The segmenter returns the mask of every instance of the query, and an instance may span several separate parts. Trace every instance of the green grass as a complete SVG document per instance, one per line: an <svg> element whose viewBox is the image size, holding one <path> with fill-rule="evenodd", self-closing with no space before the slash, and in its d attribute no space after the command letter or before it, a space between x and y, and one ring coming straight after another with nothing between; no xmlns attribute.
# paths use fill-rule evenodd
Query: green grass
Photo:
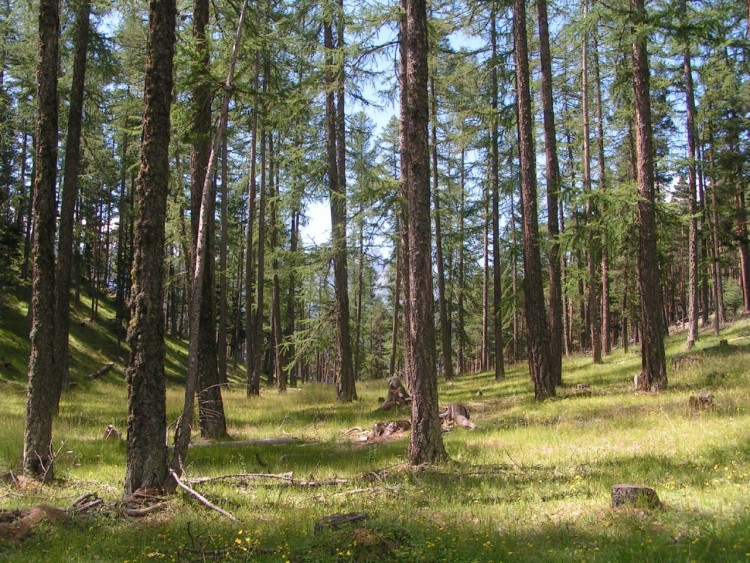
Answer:
<svg viewBox="0 0 750 563"><path fill-rule="evenodd" d="M197 448L190 451L187 477L253 472L292 472L300 479L344 478L348 484L307 489L264 481L225 481L196 485L196 490L241 520L235 524L180 492L170 499L166 510L137 520L110 513L84 518L67 525L42 525L19 546L0 542L0 561L104 561L207 560L266 561L750 561L750 321L742 321L721 334L733 345L730 354L712 350L719 340L706 332L688 358L669 366L670 388L656 395L633 393L632 380L640 365L639 354L616 351L599 367L583 356L565 360L564 383L556 400L535 403L525 364L510 366L507 379L497 384L490 374L467 376L440 386L441 403L462 402L470 408L478 430L456 429L444 435L451 461L435 468L411 468L406 461L407 438L384 444L354 444L344 432L354 426L367 428L384 417L374 411L385 390L385 382L358 382L359 402L337 405L332 387L312 383L282 396L269 389L253 400L245 398L241 372L232 375L233 387L223 394L232 439L291 436L301 439L299 445ZM125 444L100 439L108 423L124 429L128 407L121 365L101 381L85 382L81 378L113 356L116 343L101 333L90 348L87 333L80 332L81 358L73 378L82 383L65 394L54 429L58 480L52 485L22 489L0 484L0 507L12 509L43 503L65 508L82 493L96 492L113 506L123 493ZM24 360L7 342L16 342L1 320L2 359L15 370L0 381L0 471L15 470L20 466L25 400L23 392ZM665 507L654 511L610 508L610 486L624 481L655 487ZM313 522L334 512L368 512L370 520L315 536ZM713 392L715 408L708 412L691 412L687 406L690 393ZM168 391L168 422L176 420L183 401L179 386L170 384ZM171 374L179 374L185 351L183 343L169 342ZM684 355L682 333L668 340L668 357ZM102 325L79 326L81 330L106 332L106 319L114 314L105 309ZM575 397L577 383L589 383L591 397ZM404 412L387 414L388 419L409 418Z"/></svg>

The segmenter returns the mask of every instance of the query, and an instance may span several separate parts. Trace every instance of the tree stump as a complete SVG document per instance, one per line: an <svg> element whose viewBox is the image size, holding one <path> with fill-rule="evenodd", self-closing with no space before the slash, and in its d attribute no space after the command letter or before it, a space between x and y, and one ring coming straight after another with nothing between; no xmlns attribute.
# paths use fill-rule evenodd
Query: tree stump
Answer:
<svg viewBox="0 0 750 563"><path fill-rule="evenodd" d="M399 406L411 403L411 397L398 377L394 376L388 380L388 394L379 409L379 410L384 411L394 406L399 407Z"/></svg>
<svg viewBox="0 0 750 563"><path fill-rule="evenodd" d="M645 486L626 484L618 484L612 486L611 495L613 508L624 505L631 505L638 508L646 508L651 509L660 507L661 503L655 490Z"/></svg>
<svg viewBox="0 0 750 563"><path fill-rule="evenodd" d="M369 519L369 514L353 512L344 514L340 513L336 513L325 517L315 522L314 529L314 535L317 535L324 531L338 528L345 524L363 521Z"/></svg>
<svg viewBox="0 0 750 563"><path fill-rule="evenodd" d="M703 393L704 394L691 395L689 399L689 406L691 411L712 410L713 408L713 394L707 393L709 394Z"/></svg>
<svg viewBox="0 0 750 563"><path fill-rule="evenodd" d="M400 421L378 422L373 426L372 437L387 437L398 432L405 432L411 430L411 425L410 421L404 420Z"/></svg>

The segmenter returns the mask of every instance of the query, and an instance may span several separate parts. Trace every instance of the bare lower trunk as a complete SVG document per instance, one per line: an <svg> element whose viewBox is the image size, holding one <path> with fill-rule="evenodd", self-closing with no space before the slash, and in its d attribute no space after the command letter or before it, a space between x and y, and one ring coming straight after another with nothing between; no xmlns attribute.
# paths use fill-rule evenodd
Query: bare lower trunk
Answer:
<svg viewBox="0 0 750 563"><path fill-rule="evenodd" d="M632 43L633 84L635 113L637 179L639 197L636 222L639 233L639 247L637 267L641 310L641 349L642 371L637 378L637 389L647 391L666 388L668 382L665 362L663 308L657 249L653 152L648 60L646 38L638 34ZM645 23L644 0L630 0L631 23L634 30Z"/></svg>
<svg viewBox="0 0 750 563"><path fill-rule="evenodd" d="M535 389L535 399L542 400L555 395L555 386L550 365L549 350L549 336L543 294L537 211L537 192L532 118L531 113L530 77L526 28L526 13L524 0L513 0L513 30L515 49L517 110L518 120L520 168L521 200L524 254L524 290L526 301L526 315L530 373Z"/></svg>
<svg viewBox="0 0 750 563"><path fill-rule="evenodd" d="M131 320L127 337L131 352L126 375L128 386L128 421L125 490L129 495L139 488L164 487L167 477L166 418L166 398L164 364L164 345L162 304L166 205L169 188L169 160L170 114L173 80L172 76L175 33L176 7L174 0L163 0L151 2L149 16L148 63L145 77L140 170L135 188L136 216L134 227L133 286L131 297Z"/></svg>

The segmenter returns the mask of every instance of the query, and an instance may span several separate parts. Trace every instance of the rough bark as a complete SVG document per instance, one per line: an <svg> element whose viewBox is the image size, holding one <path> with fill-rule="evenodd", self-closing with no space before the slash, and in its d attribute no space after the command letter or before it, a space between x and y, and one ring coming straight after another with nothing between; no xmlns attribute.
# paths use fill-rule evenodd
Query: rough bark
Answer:
<svg viewBox="0 0 750 563"><path fill-rule="evenodd" d="M412 430L409 446L409 459L414 464L438 462L448 458L444 448L438 413L438 400L436 371L431 252L430 188L428 132L429 117L428 98L428 68L427 63L428 45L426 4L424 0L402 0L403 18L401 37L404 58L402 84L404 90L402 100L402 166L405 170L406 184L404 188L406 195L409 249L405 256L408 262L409 308L409 385L412 396Z"/></svg>
<svg viewBox="0 0 750 563"><path fill-rule="evenodd" d="M535 388L535 399L542 400L555 395L555 386L550 365L549 348L549 335L544 302L539 241L537 210L537 189L533 135L533 124L531 108L530 79L526 25L526 12L524 0L513 0L513 31L515 47L517 112L518 116L521 196L524 260L524 289L526 308L526 325L529 354L528 358L531 377Z"/></svg>
<svg viewBox="0 0 750 563"><path fill-rule="evenodd" d="M82 0L77 4L75 29L73 72L68 114L68 127L65 148L64 176L62 190L58 242L57 264L55 280L56 299L55 304L55 348L54 355L57 368L60 372L60 387L56 389L55 409L57 409L61 392L66 386L69 378L68 367L69 312L73 245L74 217L75 206L78 195L78 176L81 158L80 150L86 64L89 29L90 0Z"/></svg>
<svg viewBox="0 0 750 563"><path fill-rule="evenodd" d="M57 97L58 40L59 32L59 6L57 0L41 0L39 7L37 88L34 162L33 225L31 249L32 277L30 351L23 453L23 473L51 480L54 476L52 442L52 425L57 396L56 391L61 383L54 356L55 259L54 254L55 226L55 196L58 118Z"/></svg>
<svg viewBox="0 0 750 563"><path fill-rule="evenodd" d="M652 128L650 102L649 70L646 40L642 27L646 24L646 15L643 0L630 0L630 14L633 37L632 42L632 74L635 114L636 158L636 173L639 199L637 206L636 224L639 235L637 265L641 315L641 348L642 370L637 379L637 389L647 391L665 388L668 384L665 359L663 311L657 248Z"/></svg>
<svg viewBox="0 0 750 563"><path fill-rule="evenodd" d="M549 293L549 309L548 313L550 337L550 365L553 380L556 385L562 384L563 318L561 266L559 252L560 248L559 239L558 203L561 186L559 163L557 152L556 132L552 83L553 79L549 38L548 13L546 0L537 0L538 24L540 40L541 90L544 123L545 156L547 181L546 190L548 221L547 225L550 244L548 251Z"/></svg>
<svg viewBox="0 0 750 563"><path fill-rule="evenodd" d="M172 99L176 9L175 0L152 0L150 4L141 145L140 169L135 187L136 219L134 226L133 286L131 293L131 320L127 337L131 352L126 375L128 386L127 454L126 459L125 492L131 494L140 488L161 488L167 479L166 418L166 380L164 371L163 294L165 226L169 176L170 111Z"/></svg>

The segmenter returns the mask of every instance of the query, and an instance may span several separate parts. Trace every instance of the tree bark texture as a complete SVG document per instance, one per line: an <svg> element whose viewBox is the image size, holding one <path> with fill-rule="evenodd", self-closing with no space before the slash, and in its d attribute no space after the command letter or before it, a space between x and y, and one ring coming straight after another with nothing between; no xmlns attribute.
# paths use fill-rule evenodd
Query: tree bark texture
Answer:
<svg viewBox="0 0 750 563"><path fill-rule="evenodd" d="M140 488L163 487L167 478L166 415L166 400L164 362L163 294L166 205L169 188L169 163L170 113L172 98L176 10L175 0L151 0L149 7L149 27L147 47L147 64L145 74L140 169L135 187L136 219L134 227L133 286L131 292L131 320L128 332L128 342L131 351L126 376L128 387L127 453L126 462L125 491L128 495Z"/></svg>
<svg viewBox="0 0 750 563"><path fill-rule="evenodd" d="M524 263L524 291L526 307L528 358L531 376L535 389L535 399L542 400L555 395L555 385L550 365L549 346L549 336L543 293L537 212L537 191L531 103L525 4L524 0L513 0L513 31L515 44L516 86L520 160L521 203L523 235Z"/></svg>
<svg viewBox="0 0 750 563"><path fill-rule="evenodd" d="M39 7L37 88L35 138L33 212L33 230L31 246L32 276L30 352L23 454L23 474L53 479L54 475L52 444L52 425L57 396L56 390L61 386L60 373L56 365L54 355L55 267L54 245L55 237L55 190L57 163L57 137L58 129L57 84L59 20L59 6L57 0L41 0Z"/></svg>
<svg viewBox="0 0 750 563"><path fill-rule="evenodd" d="M637 389L647 391L665 388L667 384L664 338L663 306L659 270L657 247L652 129L650 102L649 70L646 39L643 28L646 22L644 0L630 0L630 12L633 38L631 46L632 52L632 74L635 114L636 158L636 174L639 197L636 222L639 235L639 246L637 259L638 285L640 296L641 322L641 348L642 370L637 379Z"/></svg>
<svg viewBox="0 0 750 563"><path fill-rule="evenodd" d="M426 4L424 0L402 0L405 23L401 30L405 73L402 79L403 94L402 101L402 166L405 170L406 182L405 188L407 211L409 251L404 255L408 263L409 306L409 332L411 361L409 367L409 385L412 396L412 430L409 446L409 459L414 464L438 462L448 458L444 448L438 410L431 253L430 186L428 132L429 117L428 98L428 71L427 60L428 48Z"/></svg>

